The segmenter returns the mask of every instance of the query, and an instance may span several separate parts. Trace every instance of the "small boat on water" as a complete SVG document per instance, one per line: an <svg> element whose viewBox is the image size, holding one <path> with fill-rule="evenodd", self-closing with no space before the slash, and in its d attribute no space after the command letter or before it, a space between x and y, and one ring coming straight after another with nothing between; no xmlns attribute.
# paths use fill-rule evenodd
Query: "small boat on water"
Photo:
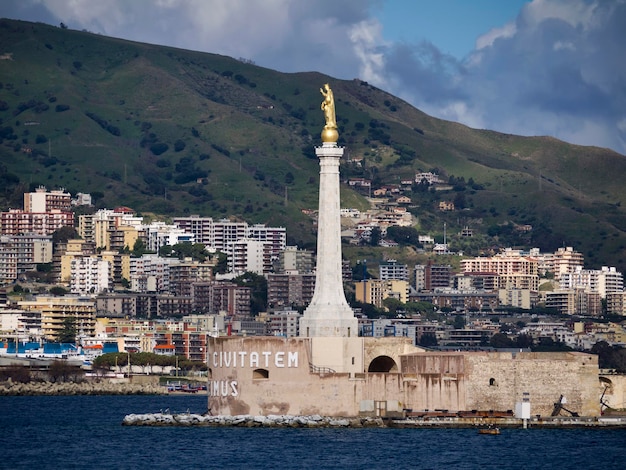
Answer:
<svg viewBox="0 0 626 470"><path fill-rule="evenodd" d="M478 433L481 434L486 434L495 435L500 434L500 429L496 427L490 427L486 428L483 428L479 429Z"/></svg>

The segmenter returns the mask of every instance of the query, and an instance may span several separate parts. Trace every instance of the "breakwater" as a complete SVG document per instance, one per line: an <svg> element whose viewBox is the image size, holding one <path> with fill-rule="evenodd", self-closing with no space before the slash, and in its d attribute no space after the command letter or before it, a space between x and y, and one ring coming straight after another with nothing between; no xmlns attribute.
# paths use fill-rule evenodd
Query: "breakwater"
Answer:
<svg viewBox="0 0 626 470"><path fill-rule="evenodd" d="M0 396L31 396L46 395L55 396L78 395L145 395L166 394L168 393L166 388L153 383L118 383L107 381L62 382L33 382L25 383L13 382L10 380L0 384Z"/></svg>
<svg viewBox="0 0 626 470"><path fill-rule="evenodd" d="M122 424L126 426L218 426L241 427L303 427L307 428L318 427L384 427L385 423L382 418L369 417L347 418L340 418L326 417L318 415L304 416L278 415L258 416L249 415L223 416L204 415L184 413L179 414L161 413L149 413L147 414L131 414L124 417Z"/></svg>
<svg viewBox="0 0 626 470"><path fill-rule="evenodd" d="M487 427L510 428L522 428L524 424L522 419L512 418L438 418L421 419L409 418L405 419L373 417L339 418L316 415L308 416L278 415L257 416L251 415L240 415L232 416L200 414L159 412L161 413L132 414L126 415L121 424L125 426L196 426L259 427L326 428L330 427L349 428L382 427L407 428L472 428L481 429ZM626 428L626 417L613 418L609 417L587 417L583 418L565 417L550 417L548 418L534 418L526 423L528 428Z"/></svg>

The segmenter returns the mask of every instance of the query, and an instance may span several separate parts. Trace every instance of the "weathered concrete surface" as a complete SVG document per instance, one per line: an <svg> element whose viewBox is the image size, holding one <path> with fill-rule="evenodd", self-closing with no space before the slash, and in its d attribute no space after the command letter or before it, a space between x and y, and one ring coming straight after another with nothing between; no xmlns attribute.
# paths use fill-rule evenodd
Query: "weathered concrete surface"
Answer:
<svg viewBox="0 0 626 470"><path fill-rule="evenodd" d="M617 413L626 415L626 375L622 374L600 374L600 385L602 389L601 395L603 404L606 409L602 410L606 413Z"/></svg>
<svg viewBox="0 0 626 470"><path fill-rule="evenodd" d="M315 343L311 338L242 337L238 338L219 338L210 345L209 407L213 413L223 415L268 415L273 414L343 416L357 417L365 414L390 417L405 409L422 410L513 410L528 392L532 415L549 416L562 394L567 400L567 408L583 416L600 416L600 396L604 388L600 385L597 356L582 353L417 352L402 340L371 341L363 338L362 359L355 357L354 364L361 364L362 370L341 374L317 366L312 353ZM378 367L372 372L368 368L376 362Z"/></svg>
<svg viewBox="0 0 626 470"><path fill-rule="evenodd" d="M601 393L599 378L598 359L596 355L574 352L556 352L554 353L479 353L466 355L467 373L467 406L471 409L514 409L515 403L520 402L524 392L529 393L532 415L550 416L561 395L567 399L566 408L575 412L582 416L600 416L599 397Z"/></svg>

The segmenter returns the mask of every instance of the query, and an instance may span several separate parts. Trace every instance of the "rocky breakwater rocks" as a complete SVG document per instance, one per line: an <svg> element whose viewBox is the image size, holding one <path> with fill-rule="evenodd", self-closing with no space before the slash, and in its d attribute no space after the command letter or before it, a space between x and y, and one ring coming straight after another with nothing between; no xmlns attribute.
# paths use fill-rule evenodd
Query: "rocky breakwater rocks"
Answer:
<svg viewBox="0 0 626 470"><path fill-rule="evenodd" d="M342 418L326 417L318 415L304 416L280 415L257 416L249 415L224 416L220 415L216 416L185 413L178 414L158 413L150 413L148 414L129 414L123 420L122 425L129 426L221 426L244 427L284 427L307 428L338 427L350 427L354 428L367 427L384 427L385 425L381 418L360 417L356 418Z"/></svg>
<svg viewBox="0 0 626 470"><path fill-rule="evenodd" d="M17 383L9 381L0 384L0 396L4 396L61 395L144 395L164 394L168 391L163 387L153 384L112 383L106 381L65 382L59 383L41 382Z"/></svg>

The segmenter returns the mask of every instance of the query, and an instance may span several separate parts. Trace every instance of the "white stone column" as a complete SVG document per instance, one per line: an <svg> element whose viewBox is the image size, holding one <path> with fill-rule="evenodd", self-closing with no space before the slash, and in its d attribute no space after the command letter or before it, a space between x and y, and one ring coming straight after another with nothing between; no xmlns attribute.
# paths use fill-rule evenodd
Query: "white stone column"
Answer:
<svg viewBox="0 0 626 470"><path fill-rule="evenodd" d="M313 297L300 322L300 336L309 337L358 337L358 322L346 300L343 288L342 275L340 208L339 163L344 150L334 142L324 142L322 147L316 147L316 154L320 161L320 174L316 282Z"/></svg>

